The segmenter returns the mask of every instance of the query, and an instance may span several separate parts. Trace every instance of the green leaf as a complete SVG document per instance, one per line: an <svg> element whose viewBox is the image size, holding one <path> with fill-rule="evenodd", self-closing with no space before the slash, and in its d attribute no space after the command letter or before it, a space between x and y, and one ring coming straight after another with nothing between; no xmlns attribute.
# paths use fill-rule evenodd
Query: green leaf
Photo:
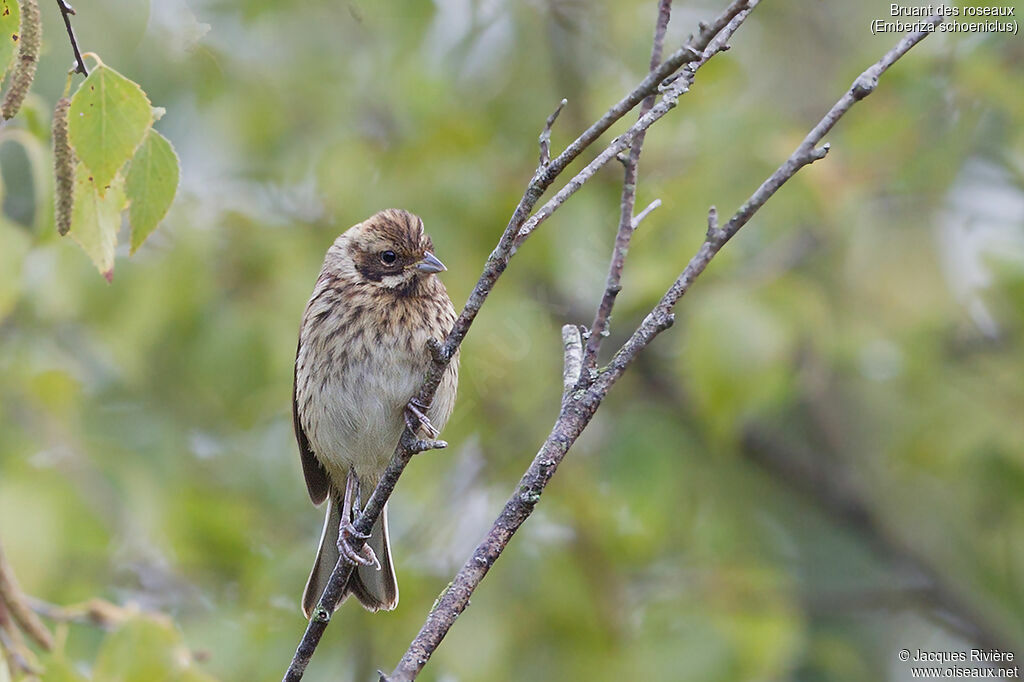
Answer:
<svg viewBox="0 0 1024 682"><path fill-rule="evenodd" d="M117 234L121 225L121 213L127 201L123 188L123 181L118 175L110 185L100 187L89 170L81 162L76 169L73 209L70 234L89 256L103 275L108 281L112 281Z"/></svg>
<svg viewBox="0 0 1024 682"><path fill-rule="evenodd" d="M16 0L0 0L0 80L5 75L13 60L14 55L17 49L20 17L19 5Z"/></svg>
<svg viewBox="0 0 1024 682"><path fill-rule="evenodd" d="M131 253L135 252L166 215L173 201L179 181L179 161L171 143L159 133L150 129L131 162L125 181L125 192L130 203L129 218L131 229Z"/></svg>
<svg viewBox="0 0 1024 682"><path fill-rule="evenodd" d="M72 98L69 121L69 138L78 158L90 171L101 189L109 185L118 171L131 157L144 138L153 121L153 112L148 98L138 85L107 66L100 65L84 80Z"/></svg>

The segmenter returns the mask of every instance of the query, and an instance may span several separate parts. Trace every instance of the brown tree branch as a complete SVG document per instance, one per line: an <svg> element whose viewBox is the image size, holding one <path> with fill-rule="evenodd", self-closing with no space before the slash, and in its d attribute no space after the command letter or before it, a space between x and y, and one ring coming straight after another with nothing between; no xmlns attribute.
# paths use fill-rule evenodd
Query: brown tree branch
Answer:
<svg viewBox="0 0 1024 682"><path fill-rule="evenodd" d="M671 325L674 306L721 248L777 190L803 167L824 156L827 150L816 148L820 140L855 103L873 91L879 76L911 48L927 36L925 31L908 35L877 63L864 72L787 160L743 205L724 228L718 228L716 212L710 214L706 240L679 278L632 336L617 353L611 364L596 374L596 379L585 388L579 386L565 399L553 428L495 522L439 599L394 671L380 680L388 682L403 682L415 679L457 618L469 604L470 597L520 526L532 513L544 490L566 453L582 432L610 389L637 355L663 330ZM934 16L929 22L938 23L942 19Z"/></svg>
<svg viewBox="0 0 1024 682"><path fill-rule="evenodd" d="M676 106L681 95L686 93L694 82L697 70L717 54L729 49L728 41L760 0L750 0L738 11L691 61L686 64L681 72L664 81L661 88L662 100L643 116L623 134L615 139L592 161L566 184L547 202L524 222L515 239L514 246L518 247L569 198L585 184L597 171L632 145L634 139L644 134L647 129ZM660 66L656 72L662 71Z"/></svg>
<svg viewBox="0 0 1024 682"><path fill-rule="evenodd" d="M567 99L563 98L558 106L547 119L544 127L539 137L539 147L540 149L538 167L542 167L550 162L550 141L552 128L560 113L567 103Z"/></svg>
<svg viewBox="0 0 1024 682"><path fill-rule="evenodd" d="M303 636L283 679L287 682L301 680L307 666L320 641L343 594L343 590L355 566L344 558L340 558L330 576L319 601L312 613ZM358 533L368 537L375 521L393 490L398 478L414 454L448 446L444 441L418 440L405 428L397 450L366 506L356 519L354 525ZM356 552L362 548L364 541L356 534L351 542ZM431 348L438 349L440 344L434 344Z"/></svg>
<svg viewBox="0 0 1024 682"><path fill-rule="evenodd" d="M605 371L601 373L599 383L610 384L618 379L638 352L648 345L658 334L672 324L672 311L677 303L720 250L780 188L802 168L824 157L830 146L816 147L836 123L857 102L873 92L880 76L915 45L928 36L928 31L918 31L906 35L898 44L859 76L848 90L812 130L791 155L754 193L729 220L725 227L719 227L715 207L710 208L705 241L677 279L640 326L618 351ZM925 21L934 26L943 20L939 15Z"/></svg>
<svg viewBox="0 0 1024 682"><path fill-rule="evenodd" d="M31 662L32 654L20 633L14 625L4 607L0 604L0 665L6 666L11 678L18 678L18 670L27 675L39 675L42 671Z"/></svg>
<svg viewBox="0 0 1024 682"><path fill-rule="evenodd" d="M138 607L131 605L124 607L99 598L93 598L81 603L64 606L54 604L26 595L25 602L35 613L44 618L61 623L73 623L92 626L105 630L112 630L139 613Z"/></svg>
<svg viewBox="0 0 1024 682"><path fill-rule="evenodd" d="M476 285L444 342L431 344L432 363L416 398L420 404L429 406L447 368L488 296L518 247L541 221L536 221L527 234L519 234L538 200L570 163L592 144L611 126L650 95L657 92L662 82L685 64L706 61L706 51L713 40L741 14L745 17L756 0L733 0L721 14L709 24L701 24L699 33L666 59L628 94L613 106L554 159L539 165L511 217L496 247L489 257ZM300 681L341 597L342 588L354 567L340 560L328 582L283 679L287 682ZM418 441L406 429L390 463L354 524L357 531L368 535L406 466L416 452L443 446L442 442ZM676 88L668 95L673 105L684 88L672 86ZM547 208L545 219L564 201L564 197L556 206ZM356 552L361 548L362 542L357 539L352 543ZM577 190L591 175L578 180ZM655 121L645 118L644 130ZM612 155L631 143L629 138Z"/></svg>
<svg viewBox="0 0 1024 682"><path fill-rule="evenodd" d="M34 657L23 634L45 650L50 650L53 645L52 636L30 607L26 597L19 588L12 569L0 544L0 666L6 665L12 676L19 670L28 675L37 675L41 672L34 663Z"/></svg>

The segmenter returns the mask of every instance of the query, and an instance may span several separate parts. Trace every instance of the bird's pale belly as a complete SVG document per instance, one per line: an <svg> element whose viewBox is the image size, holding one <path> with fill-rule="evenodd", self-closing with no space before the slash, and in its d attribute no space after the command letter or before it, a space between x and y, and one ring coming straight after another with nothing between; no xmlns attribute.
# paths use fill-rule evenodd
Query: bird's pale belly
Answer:
<svg viewBox="0 0 1024 682"><path fill-rule="evenodd" d="M405 406L415 394L424 376L425 366L415 368L411 358L404 358L386 348L381 348L383 352L348 365L344 372L327 374L324 381L314 390L310 408L318 416L308 421L316 428L307 430L313 451L328 470L337 489L343 489L348 470L353 469L362 483L374 484L390 460L405 424L403 415Z"/></svg>

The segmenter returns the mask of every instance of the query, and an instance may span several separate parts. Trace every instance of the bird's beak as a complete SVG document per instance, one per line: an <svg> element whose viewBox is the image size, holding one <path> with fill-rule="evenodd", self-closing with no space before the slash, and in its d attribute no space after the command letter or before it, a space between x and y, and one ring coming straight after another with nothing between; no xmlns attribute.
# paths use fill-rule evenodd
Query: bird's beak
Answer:
<svg viewBox="0 0 1024 682"><path fill-rule="evenodd" d="M439 273L447 270L446 266L436 257L431 252L425 252L422 260L417 263L415 267L421 272L426 273Z"/></svg>

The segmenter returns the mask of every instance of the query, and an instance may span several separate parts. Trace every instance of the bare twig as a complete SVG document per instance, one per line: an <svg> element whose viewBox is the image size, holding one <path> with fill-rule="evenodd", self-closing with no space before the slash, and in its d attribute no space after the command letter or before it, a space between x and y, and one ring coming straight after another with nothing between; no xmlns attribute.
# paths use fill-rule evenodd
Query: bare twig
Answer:
<svg viewBox="0 0 1024 682"><path fill-rule="evenodd" d="M53 644L52 636L43 623L26 603L24 595L19 588L12 569L5 556L2 546L0 546L0 599L19 627L37 644L47 650L51 649Z"/></svg>
<svg viewBox="0 0 1024 682"><path fill-rule="evenodd" d="M730 219L724 227L717 226L717 213L713 208L709 213L709 228L704 242L681 274L640 326L614 356L606 371L601 373L601 381L609 385L618 379L637 353L649 344L655 336L671 325L672 311L677 303L716 254L782 186L802 168L824 157L830 146L816 147L840 118L858 101L870 94L877 85L879 76L928 35L928 31L918 31L906 35L895 47L858 77L850 88L811 131L791 155L754 193ZM942 17L936 16L926 20L930 24L941 23Z"/></svg>
<svg viewBox="0 0 1024 682"><path fill-rule="evenodd" d="M710 23L701 25L699 33L667 58L629 93L582 133L554 159L538 168L528 185L458 318L443 343L431 345L433 360L417 396L418 403L429 406L447 368L497 281L505 270L516 249L530 234L520 236L520 231L539 199L570 163L612 126L645 98L658 91L660 84L685 64L701 61L709 45L740 14L746 15L751 0L733 0L721 14ZM310 620L284 677L289 682L300 680L340 598L343 586L353 568L340 561L329 579L322 597ZM355 519L354 526L361 533L368 534L406 466L416 452L414 439L406 429L387 468L364 509ZM673 102L682 93L681 89L672 96ZM548 209L545 218L555 211L556 206ZM353 547L358 551L362 544L356 540ZM647 122L643 129L649 127L653 120Z"/></svg>
<svg viewBox="0 0 1024 682"><path fill-rule="evenodd" d="M44 618L61 623L73 623L93 626L106 630L115 628L139 613L138 607L131 605L124 607L99 598L94 598L82 603L65 606L56 605L34 597L26 595L25 602L35 613Z"/></svg>
<svg viewBox="0 0 1024 682"><path fill-rule="evenodd" d="M703 25L698 35L668 57L627 95L612 107L546 166L539 167L527 187L457 320L443 346L443 362L434 362L419 397L429 394L431 400L450 359L466 335L481 307L518 246L526 239L519 234L536 203L568 165L615 123L650 94L657 92L660 84L683 65L700 60L709 44L739 13L747 11L749 0L734 0L714 21Z"/></svg>
<svg viewBox="0 0 1024 682"><path fill-rule="evenodd" d="M550 114L542 131L539 137L539 145L540 151L538 168L542 168L550 162L550 141L552 128L558 116L567 103L567 99L563 98L556 109Z"/></svg>
<svg viewBox="0 0 1024 682"><path fill-rule="evenodd" d="M638 214L632 218L631 225L631 230L636 230L642 221L654 210L660 207L662 203L660 199L655 199L644 209Z"/></svg>
<svg viewBox="0 0 1024 682"><path fill-rule="evenodd" d="M7 614L0 605L0 665L7 665L13 677L18 670L28 675L38 675L41 671L30 660L31 654L20 634L13 626Z"/></svg>
<svg viewBox="0 0 1024 682"><path fill-rule="evenodd" d="M598 353L604 337L607 336L611 313L617 296L621 289L621 278L625 260L635 226L633 214L635 204L638 163L647 130L640 130L633 139L628 156L624 160L624 176L620 204L620 218L603 296L598 307L588 336L583 358L583 369L588 370L596 367ZM651 53L649 71L654 72L661 61L664 39L671 13L672 0L660 0ZM654 106L655 97L652 93L641 104L639 118L643 118Z"/></svg>
<svg viewBox="0 0 1024 682"><path fill-rule="evenodd" d="M457 618L468 605L471 595L497 559L513 535L532 512L548 482L570 446L574 443L590 420L600 401L594 390L581 392L582 396L570 393L552 430L495 522L435 605L415 638L392 673L380 679L395 682L413 680L420 672Z"/></svg>
<svg viewBox="0 0 1024 682"><path fill-rule="evenodd" d="M694 81L697 70L717 54L727 49L728 41L760 0L748 0L707 44L670 83L661 88L662 99L623 134L615 139L592 161L566 184L547 202L524 222L515 239L514 246L518 247L569 198L585 184L597 171L632 145L633 141L677 105L679 96L687 92ZM653 74L662 71L660 66Z"/></svg>
<svg viewBox="0 0 1024 682"><path fill-rule="evenodd" d="M672 324L674 306L719 250L781 186L803 167L824 156L825 150L816 147L820 140L854 103L872 91L880 74L929 34L918 32L907 36L877 63L862 74L850 89L817 125L793 154L754 194L733 216L725 228L713 230L680 277L632 336L617 353L609 366L597 373L597 379L585 390L577 390L564 402L557 421L499 516L440 598L393 672L380 678L389 682L407 681L415 679L457 618L468 606L470 597L520 526L530 515L565 454L582 432L609 391L635 356L649 344L657 334ZM929 22L939 22L942 18L934 17Z"/></svg>
<svg viewBox="0 0 1024 682"><path fill-rule="evenodd" d="M74 54L76 65L74 71L88 77L88 71L82 57L71 22L70 17L76 13L72 6L65 0L57 0L58 6L62 14L63 19L69 39Z"/></svg>
<svg viewBox="0 0 1024 682"><path fill-rule="evenodd" d="M287 682L301 680L305 670L329 623L355 565L346 560L344 554L335 566L318 603L312 613L303 636L283 679ZM366 506L353 523L357 532L352 538L352 547L358 553L365 541L359 535L368 537L375 521L393 490L398 478L413 455L429 450L447 447L445 441L419 440L406 429L396 452Z"/></svg>

